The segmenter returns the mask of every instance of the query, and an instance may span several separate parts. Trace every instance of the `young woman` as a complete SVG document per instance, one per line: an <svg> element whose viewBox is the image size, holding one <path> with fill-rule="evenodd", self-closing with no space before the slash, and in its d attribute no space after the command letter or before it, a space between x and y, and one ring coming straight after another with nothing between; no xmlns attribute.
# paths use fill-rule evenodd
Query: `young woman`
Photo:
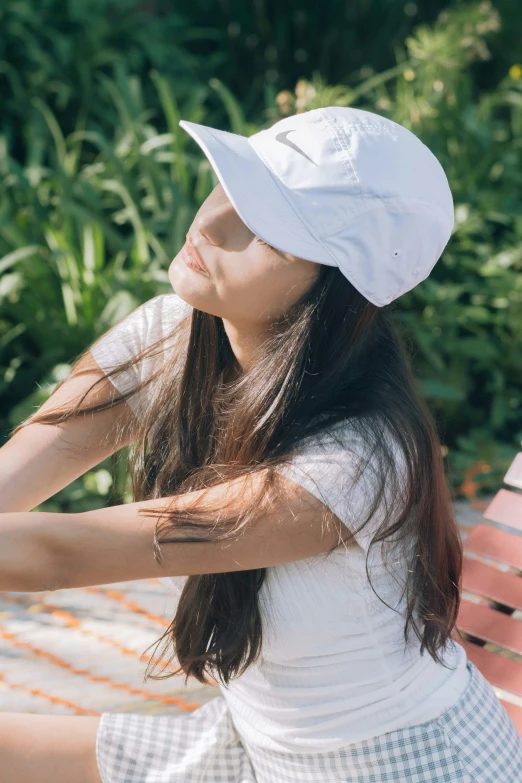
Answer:
<svg viewBox="0 0 522 783"><path fill-rule="evenodd" d="M249 138L182 121L203 150L220 180L191 223L186 243L168 269L174 291L146 302L90 347L40 411L18 428L0 452L3 477L0 523L0 589L22 591L76 587L159 576L179 594L176 615L161 641L170 650L173 670L207 683L214 677L222 692L190 714L151 716L105 712L99 718L5 714L0 722L1 780L28 783L189 783L278 783L298 781L450 781L512 783L522 780L522 741L492 689L451 636L458 611L461 550L434 422L417 390L391 303L427 277L441 254L453 229L453 201L444 171L429 149L405 128L371 112L333 106L288 117ZM125 444L131 447L129 465L135 502L79 514L26 512Z"/></svg>

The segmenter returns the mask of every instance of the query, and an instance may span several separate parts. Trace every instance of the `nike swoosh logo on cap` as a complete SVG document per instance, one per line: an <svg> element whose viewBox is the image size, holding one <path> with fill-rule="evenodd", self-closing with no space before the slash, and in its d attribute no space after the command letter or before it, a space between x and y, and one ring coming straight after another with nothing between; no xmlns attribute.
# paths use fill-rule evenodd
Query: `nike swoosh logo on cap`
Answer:
<svg viewBox="0 0 522 783"><path fill-rule="evenodd" d="M278 133L275 137L277 141L290 147L309 160L313 165L317 165L307 154L298 147L291 141L286 138L287 134L294 131L294 129Z"/></svg>

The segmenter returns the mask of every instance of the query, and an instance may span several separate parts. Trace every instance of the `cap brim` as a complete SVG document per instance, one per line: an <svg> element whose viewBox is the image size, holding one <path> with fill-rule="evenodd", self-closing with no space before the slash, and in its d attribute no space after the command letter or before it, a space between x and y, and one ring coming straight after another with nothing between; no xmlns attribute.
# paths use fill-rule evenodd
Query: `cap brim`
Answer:
<svg viewBox="0 0 522 783"><path fill-rule="evenodd" d="M332 266L336 265L326 250L310 233L304 223L294 210L284 192L285 186L272 172L250 143L247 137L187 121L182 120L178 123L197 143L205 154L226 194L240 218L255 235L279 250L301 258Z"/></svg>

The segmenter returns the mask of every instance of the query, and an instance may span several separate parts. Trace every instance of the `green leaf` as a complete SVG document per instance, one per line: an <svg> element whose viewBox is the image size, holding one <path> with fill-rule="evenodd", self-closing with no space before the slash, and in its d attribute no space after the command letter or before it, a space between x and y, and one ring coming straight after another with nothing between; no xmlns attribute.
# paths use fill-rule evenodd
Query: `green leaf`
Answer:
<svg viewBox="0 0 522 783"><path fill-rule="evenodd" d="M462 390L444 383L440 381L431 379L421 379L418 383L423 395L427 398L436 398L448 400L454 400L459 401L465 399L465 394Z"/></svg>

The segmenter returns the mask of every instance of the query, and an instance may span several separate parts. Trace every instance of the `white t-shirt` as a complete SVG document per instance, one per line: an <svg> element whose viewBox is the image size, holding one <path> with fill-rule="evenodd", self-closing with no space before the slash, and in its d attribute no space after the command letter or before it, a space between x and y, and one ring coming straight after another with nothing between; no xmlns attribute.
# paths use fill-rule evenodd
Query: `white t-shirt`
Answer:
<svg viewBox="0 0 522 783"><path fill-rule="evenodd" d="M379 520L379 511L350 547L339 546L325 561L321 555L267 568L267 576L258 596L263 623L263 644L260 658L227 686L219 685L238 731L248 742L264 748L286 752L316 752L336 750L348 744L435 719L458 700L467 686L469 676L464 649L451 641L444 657L448 668L436 663L427 652L422 656L414 633L406 647L403 638L404 616L395 610L406 563L396 559L385 568L377 546L370 553L372 585L387 606L376 596L367 579L365 566L371 530ZM335 428L340 443L328 433L308 440L281 473L311 492L329 507L352 531L365 513L369 497L363 491L371 486L371 469L355 487L350 486L354 467L354 452L365 448L353 428L344 423ZM174 293L157 296L138 308L115 327L111 339L104 338L92 352L96 361L105 371L153 342L193 309ZM126 391L151 372L151 362L113 380L119 391ZM187 576L161 579L179 597ZM153 384L140 396L129 401L138 414Z"/></svg>

